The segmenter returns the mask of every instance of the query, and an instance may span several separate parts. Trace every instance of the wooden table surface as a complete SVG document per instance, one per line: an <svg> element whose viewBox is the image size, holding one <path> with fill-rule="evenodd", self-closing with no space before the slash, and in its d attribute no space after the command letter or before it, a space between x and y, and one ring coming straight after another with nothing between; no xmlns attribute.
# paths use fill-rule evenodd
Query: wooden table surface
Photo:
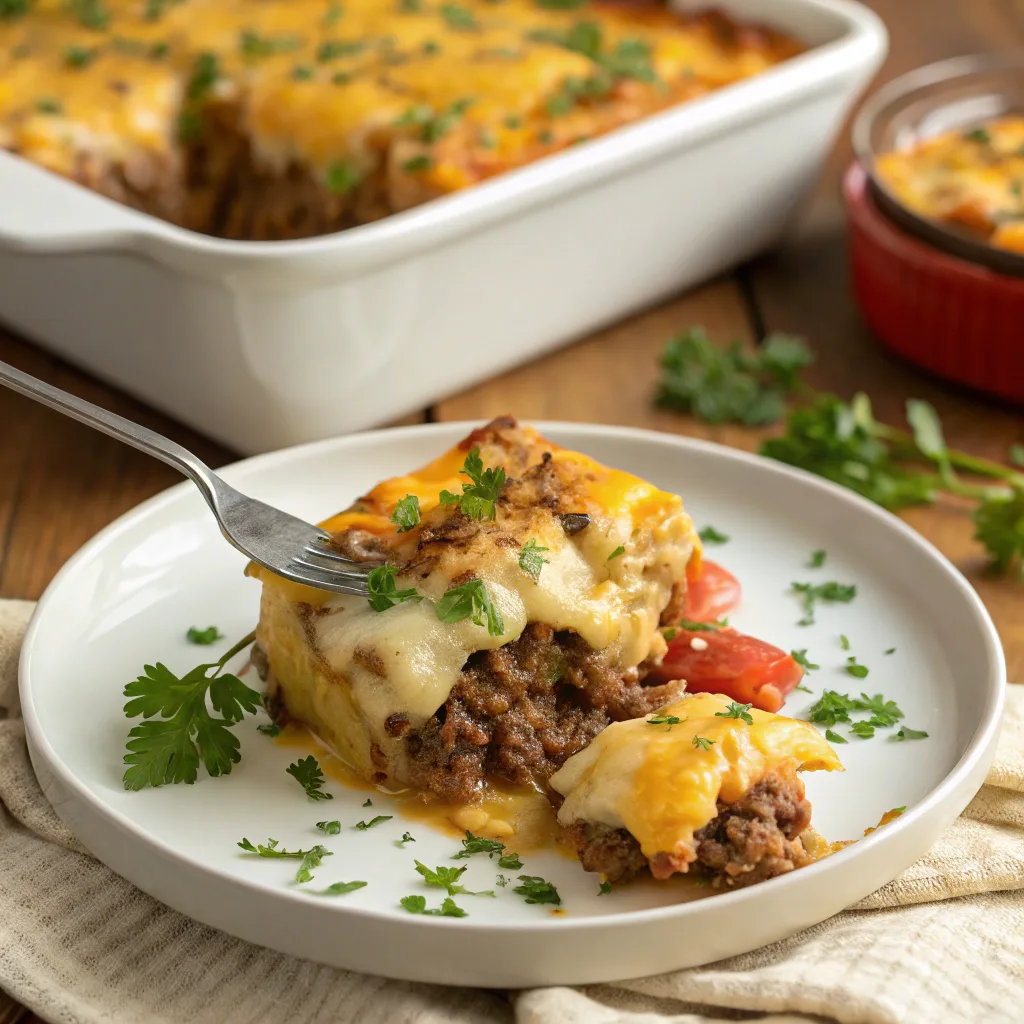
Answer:
<svg viewBox="0 0 1024 1024"><path fill-rule="evenodd" d="M714 339L740 338L752 344L772 329L800 333L811 342L818 360L809 377L814 386L847 397L859 389L871 394L878 418L899 423L907 397L927 398L940 410L950 445L1004 461L1010 443L1024 442L1024 414L1001 408L927 378L880 349L859 320L848 285L839 177L852 155L845 131L792 237L778 251L602 333L428 408L411 420L486 419L508 411L524 419L545 417L638 426L704 437L752 450L761 438L757 432L732 427L712 428L650 406L658 352L670 336L694 324L703 324ZM37 598L65 560L110 520L181 478L173 470L140 453L8 391L0 389L0 597ZM1024 48L1024 0L869 0L890 28L892 49L878 81L932 61L961 54ZM989 608L1005 645L1011 679L1024 680L1024 584L987 577L968 514L957 504L941 502L934 507L911 510L904 517L967 574ZM154 427L190 447L214 466L233 461L234 454L0 330L0 358L44 379ZM17 1019L16 1009L8 1019L0 992L0 1024Z"/></svg>

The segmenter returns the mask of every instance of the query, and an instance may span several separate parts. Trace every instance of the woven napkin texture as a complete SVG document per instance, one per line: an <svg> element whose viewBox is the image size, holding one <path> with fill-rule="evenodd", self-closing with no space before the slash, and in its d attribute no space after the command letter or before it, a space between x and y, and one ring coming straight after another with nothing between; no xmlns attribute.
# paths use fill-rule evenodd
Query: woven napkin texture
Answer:
<svg viewBox="0 0 1024 1024"><path fill-rule="evenodd" d="M634 981L576 989L550 988L509 994L402 983L345 972L269 951L196 923L152 899L93 859L70 834L44 798L32 771L17 710L16 671L18 650L32 607L28 602L0 602L0 987L50 1021L71 1024L405 1024L450 1021L549 1024L691 1024L716 1020L761 1020L781 1024L827 1019L848 1024L902 1022L1024 1022L1024 687L1012 686L998 754L986 784L962 816L926 857L860 904L788 940L712 965Z"/></svg>

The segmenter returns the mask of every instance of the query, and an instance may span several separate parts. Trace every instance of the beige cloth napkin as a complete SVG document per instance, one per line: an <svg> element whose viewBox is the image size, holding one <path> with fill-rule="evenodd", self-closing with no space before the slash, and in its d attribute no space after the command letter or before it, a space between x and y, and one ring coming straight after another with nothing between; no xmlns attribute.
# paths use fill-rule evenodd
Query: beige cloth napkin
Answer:
<svg viewBox="0 0 1024 1024"><path fill-rule="evenodd" d="M136 889L88 855L58 819L40 791L28 760L22 723L16 717L16 659L31 604L0 601L0 986L48 1020L65 1024L347 1024L515 1021L519 1024L687 1024L716 1020L757 1020L786 1024L824 1018L846 1024L904 1022L1024 1022L1024 687L1012 687L998 755L984 788L926 858L853 908L799 935L740 957L695 969L607 986L539 989L512 995L402 983L331 969L254 946L183 917Z"/></svg>

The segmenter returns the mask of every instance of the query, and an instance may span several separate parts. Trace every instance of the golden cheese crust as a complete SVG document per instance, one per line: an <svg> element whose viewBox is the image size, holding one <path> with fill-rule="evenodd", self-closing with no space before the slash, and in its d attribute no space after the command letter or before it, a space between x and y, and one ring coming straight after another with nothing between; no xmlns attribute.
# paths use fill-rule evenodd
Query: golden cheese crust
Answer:
<svg viewBox="0 0 1024 1024"><path fill-rule="evenodd" d="M654 3L620 5L593 0L565 6L536 0L462 0L458 3L404 0L8 0L0 8L0 145L117 199L198 230L242 238L285 238L328 232L414 206L769 68L800 50L796 42L766 28L739 24L719 14L680 15Z"/></svg>

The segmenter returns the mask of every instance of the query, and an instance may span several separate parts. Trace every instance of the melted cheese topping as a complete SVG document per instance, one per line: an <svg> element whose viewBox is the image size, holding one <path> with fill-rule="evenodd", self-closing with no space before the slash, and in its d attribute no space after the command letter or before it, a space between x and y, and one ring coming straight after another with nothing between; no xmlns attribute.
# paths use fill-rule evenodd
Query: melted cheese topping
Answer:
<svg viewBox="0 0 1024 1024"><path fill-rule="evenodd" d="M617 6L586 2L564 9L530 0L462 0L458 3L412 0L36 0L0 19L0 144L70 175L86 152L116 161L139 149L166 154L176 145L179 118L212 99L235 102L259 164L279 170L295 160L325 176L341 160L358 176L385 165L382 153L395 136L403 141L390 159L389 174L411 174L437 190L450 191L637 117L764 70L799 51L799 45L768 30L741 28L721 16L684 17L655 5ZM196 77L201 59L213 75Z"/></svg>
<svg viewBox="0 0 1024 1024"><path fill-rule="evenodd" d="M459 494L467 478L459 473L469 448L465 442L414 473L384 481L349 510L321 524L334 534L355 528L381 538L388 546L390 561L407 568L396 580L398 588L414 587L423 600L401 603L383 612L374 611L365 599L331 595L292 585L255 566L248 571L293 600L316 607L307 636L327 666L347 681L362 712L379 728L391 714L402 713L417 728L445 702L471 654L511 643L531 621L578 633L594 650L607 651L623 672L665 651L658 620L675 584L685 580L688 568L699 558L700 543L681 500L626 472L607 468L587 456L552 445L530 428L521 428L507 453L500 443L483 443L482 457L485 467L507 466L510 477L540 463L545 453L564 486L561 497L576 512L590 515L590 525L571 537L546 504L499 504L495 522L480 522L460 543L442 544L426 566L417 560L426 532L456 515L451 507L438 504L442 488ZM482 581L505 626L498 636L468 618L452 623L439 620L436 605L453 584L471 578ZM399 535L389 517L398 501L411 493L419 498L422 520L415 529ZM545 562L536 581L518 564L521 550L531 540L544 549Z"/></svg>
<svg viewBox="0 0 1024 1024"><path fill-rule="evenodd" d="M1024 116L1016 115L993 120L972 129L952 131L918 141L910 147L881 155L876 162L876 172L883 183L906 207L921 215L982 236L995 246L1024 253Z"/></svg>
<svg viewBox="0 0 1024 1024"><path fill-rule="evenodd" d="M791 765L804 770L843 770L836 753L811 724L750 708L753 725L736 718L718 716L731 704L727 696L705 693L686 696L658 712L658 716L675 716L682 721L671 726L640 719L610 724L588 747L571 757L550 780L551 787L566 798L558 814L561 824L590 821L628 830L637 840L648 859L659 853L675 854L691 846L694 833L718 815L717 802L735 803L770 769ZM709 741L706 749L694 743L695 736Z"/></svg>

